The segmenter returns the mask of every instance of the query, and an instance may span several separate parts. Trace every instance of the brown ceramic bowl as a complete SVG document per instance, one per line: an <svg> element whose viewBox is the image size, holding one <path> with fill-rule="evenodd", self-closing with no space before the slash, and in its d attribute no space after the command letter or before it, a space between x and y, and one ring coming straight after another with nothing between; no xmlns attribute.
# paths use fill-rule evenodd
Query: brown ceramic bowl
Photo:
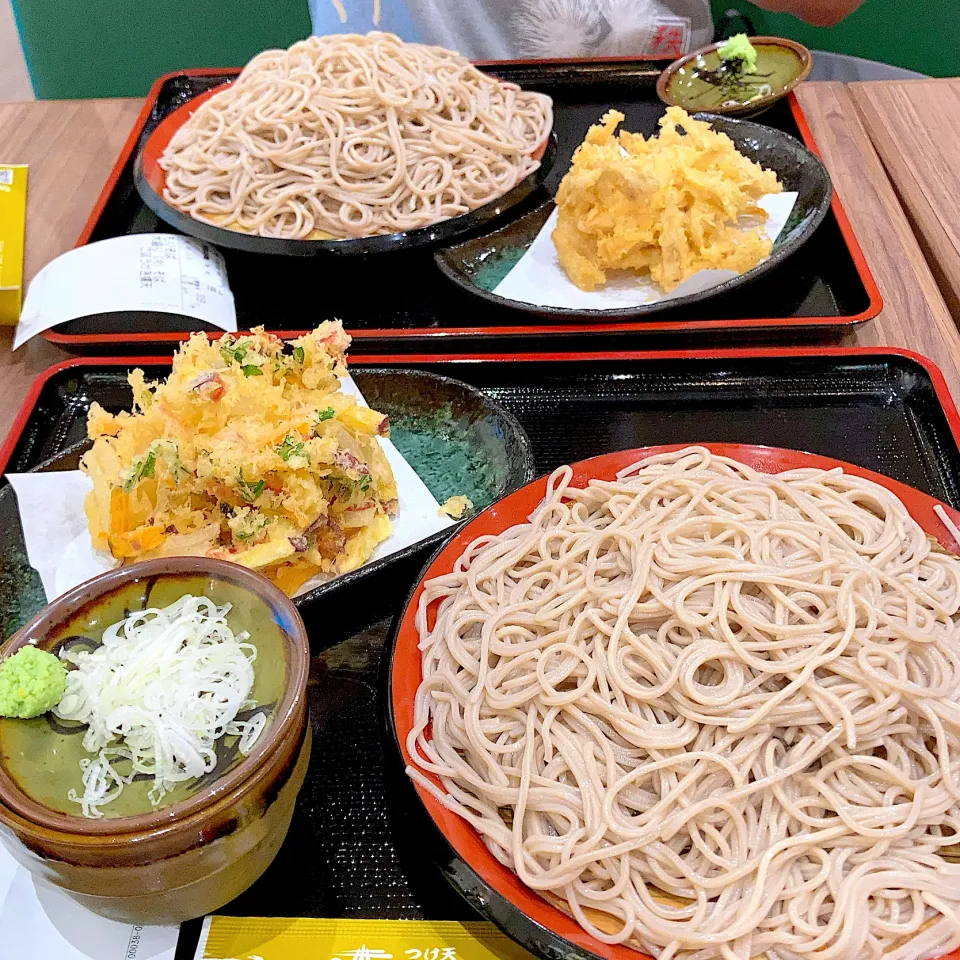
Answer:
<svg viewBox="0 0 960 960"><path fill-rule="evenodd" d="M243 758L221 741L217 767L211 774L178 788L155 810L145 796L151 782L129 784L120 798L104 807L102 820L88 819L66 796L69 787L80 788L79 758L87 755L80 744L83 727L62 723L50 715L32 720L0 719L0 836L15 857L39 879L53 884L100 914L131 923L173 923L212 912L242 892L268 867L286 834L311 751L305 692L309 661L307 634L293 603L263 577L235 564L198 558L168 558L120 568L81 585L46 608L0 649L0 661L33 640L42 648L56 652L67 642L97 641L105 628L133 610L166 605L187 592L234 604L228 617L235 632L246 628L258 650L253 695L269 723L249 755Z"/></svg>
<svg viewBox="0 0 960 960"><path fill-rule="evenodd" d="M745 118L762 113L791 91L808 76L812 68L812 54L806 47L790 39L765 36L749 38L757 53L757 74L744 76L751 83L741 89L734 87L715 87L703 81L704 70L708 75L719 67L718 51L726 41L711 44L694 51L670 64L657 79L657 94L664 103L681 107L691 113L706 112L723 116Z"/></svg>

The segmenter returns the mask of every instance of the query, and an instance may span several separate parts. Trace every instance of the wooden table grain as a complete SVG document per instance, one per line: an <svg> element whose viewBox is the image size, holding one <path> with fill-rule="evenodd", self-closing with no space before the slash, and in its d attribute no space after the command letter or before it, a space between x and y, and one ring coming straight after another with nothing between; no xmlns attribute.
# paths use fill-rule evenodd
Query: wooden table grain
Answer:
<svg viewBox="0 0 960 960"><path fill-rule="evenodd" d="M29 164L24 274L26 283L49 261L73 247L144 102L138 99L107 99L103 100L0 103L0 162ZM0 442L5 437L33 379L50 365L70 356L38 337L12 353L12 328L0 326Z"/></svg>
<svg viewBox="0 0 960 960"><path fill-rule="evenodd" d="M800 87L799 98L835 186L884 299L884 310L874 321L863 324L844 337L846 344L905 347L928 356L942 369L954 398L960 403L960 332L945 302L907 216L875 150L854 101L849 85L838 83L810 83Z"/></svg>
<svg viewBox="0 0 960 960"><path fill-rule="evenodd" d="M940 290L865 128L849 87L835 83L815 83L802 86L799 97L842 200L886 303L880 317L824 342L869 346L885 345L903 347L925 354L940 366L955 398L960 401L960 337ZM28 280L47 262L73 246L142 104L141 100L113 100L0 104L0 157L3 161L30 164L25 272ZM9 329L0 335L0 438L5 437L34 376L66 355L39 338L11 355ZM677 338L677 347L689 346L691 341Z"/></svg>
<svg viewBox="0 0 960 960"><path fill-rule="evenodd" d="M946 79L852 84L849 92L863 119L864 124L920 240L944 296L954 315L960 317L960 165L960 78Z"/></svg>

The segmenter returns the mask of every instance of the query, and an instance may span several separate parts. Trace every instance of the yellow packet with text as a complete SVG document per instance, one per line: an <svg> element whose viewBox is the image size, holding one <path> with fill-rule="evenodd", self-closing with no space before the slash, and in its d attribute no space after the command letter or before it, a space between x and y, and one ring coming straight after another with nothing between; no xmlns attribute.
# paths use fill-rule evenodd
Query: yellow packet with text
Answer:
<svg viewBox="0 0 960 960"><path fill-rule="evenodd" d="M27 183L27 165L6 165L0 164L0 324L14 325L19 321L23 291L23 276Z"/></svg>
<svg viewBox="0 0 960 960"><path fill-rule="evenodd" d="M206 918L195 960L533 960L533 956L488 922L290 918L247 918L214 916Z"/></svg>

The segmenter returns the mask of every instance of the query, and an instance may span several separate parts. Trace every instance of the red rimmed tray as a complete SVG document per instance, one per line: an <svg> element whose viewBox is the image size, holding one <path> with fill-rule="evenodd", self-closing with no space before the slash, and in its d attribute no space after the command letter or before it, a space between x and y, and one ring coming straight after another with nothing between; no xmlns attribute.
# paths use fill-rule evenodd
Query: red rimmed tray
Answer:
<svg viewBox="0 0 960 960"><path fill-rule="evenodd" d="M351 363L360 381L366 367L422 369L458 378L491 394L519 419L531 438L539 473L610 450L705 438L792 446L859 463L923 490L938 499L960 507L960 418L937 366L910 351L867 348L757 348L746 350L612 351L574 356L556 351L548 353L353 356ZM355 633L339 635L340 645L317 660L310 691L315 745L302 803L276 862L253 888L221 912L235 916L314 917L363 916L465 920L471 910L447 886L432 860L424 855L425 834L417 831L416 808L399 803L405 794L386 761L374 697L378 684L377 662L391 622L384 618ZM142 365L149 377L165 376L171 357L72 358L38 377L0 454L1 470L25 471L74 447L85 435L86 412L95 400L112 412L130 408L127 368ZM176 960L192 959L198 924L184 925ZM414 580L410 577L391 586L392 610L399 609ZM322 618L307 628L330 631ZM7 586L19 573L8 563Z"/></svg>
<svg viewBox="0 0 960 960"><path fill-rule="evenodd" d="M299 335L307 325L303 320L339 316L355 339L355 351L410 351L430 339L435 349L527 349L546 345L566 350L582 349L583 339L624 342L646 334L699 333L736 335L751 331L796 332L853 325L875 317L882 307L881 297L836 194L831 211L806 249L743 291L637 320L605 323L540 321L506 308L496 308L459 288L440 273L429 251L385 254L365 264L304 264L235 251L224 251L242 329L261 323L285 339ZM633 129L651 130L663 107L654 93L658 67L635 59L614 61L518 62L488 65L507 78L552 94L557 102L558 162L546 184L552 192L567 166L567 159L589 126L608 105L623 108ZM157 229L157 219L140 201L133 186L133 163L139 144L163 118L193 97L236 75L236 70L204 70L174 73L157 81L79 240L79 244L128 233ZM146 345L170 350L191 331L205 326L171 315L133 313L81 318L46 332L47 339L69 349L93 353L101 345L131 351ZM797 100L791 96L760 119L802 139L816 154L817 148ZM515 210L518 215L528 209L523 203Z"/></svg>
<svg viewBox="0 0 960 960"><path fill-rule="evenodd" d="M410 784L450 851L435 843L429 845L449 880L485 915L523 946L540 956L566 955L576 960L642 960L646 955L623 944L602 943L585 931L574 919L539 895L491 853L477 830L441 802L435 794L415 780ZM466 548L479 537L494 536L526 521L546 494L548 478L543 476L497 502L460 529L421 574L392 633L393 646L389 653L387 723L404 766L412 764L406 741L414 726L417 691L423 676L420 637L415 621L426 582L450 574ZM934 508L943 507L955 523L960 517L958 511L919 490L846 461L783 448L737 443L706 442L699 443L716 455L728 457L768 474L803 468L833 469L840 466L846 473L879 483L897 496L924 531L952 552L960 551L954 532L939 517ZM570 486L585 487L591 479L614 480L619 471L648 457L683 449L691 445L684 443L623 450L574 463ZM448 793L437 776L423 774L440 795ZM941 959L960 960L960 948Z"/></svg>
<svg viewBox="0 0 960 960"><path fill-rule="evenodd" d="M905 468L916 467L919 472L903 477L922 486L924 466L935 461L940 480L935 483L945 497L955 485L960 504L960 415L941 371L928 357L898 348L850 347L754 347L737 350L611 351L588 352L371 354L350 356L351 368L378 366L426 369L461 379L489 392L510 408L522 404L532 416L553 406L555 393L566 387L564 403L575 404L593 394L615 412L620 393L635 405L638 397L651 404L664 396L665 409L673 410L671 390L677 382L689 388L691 410L720 404L712 391L718 383L729 384L722 392L723 404L755 393L755 408L775 407L779 396L793 395L814 412L813 421L797 434L790 418L760 428L784 434L808 449L817 431L828 448L853 450L867 461L897 473L888 458L891 446L901 441L911 448L898 455ZM97 392L104 381L123 380L122 369L155 367L159 376L171 365L169 355L71 358L52 366L36 377L0 449L0 478L7 469L25 470L85 435L75 423L64 420L66 408L83 408L95 399L108 407L107 399ZM538 461L544 472L565 458L568 449L555 446ZM638 410L638 423L658 429L655 410ZM60 386L72 376L92 378L88 384ZM898 424L883 415L898 408L903 411ZM584 442L573 435L582 424L571 424L569 443ZM844 411L863 410L863 416L856 419ZM536 425L530 424L531 437L536 440ZM552 442L562 435L552 428Z"/></svg>

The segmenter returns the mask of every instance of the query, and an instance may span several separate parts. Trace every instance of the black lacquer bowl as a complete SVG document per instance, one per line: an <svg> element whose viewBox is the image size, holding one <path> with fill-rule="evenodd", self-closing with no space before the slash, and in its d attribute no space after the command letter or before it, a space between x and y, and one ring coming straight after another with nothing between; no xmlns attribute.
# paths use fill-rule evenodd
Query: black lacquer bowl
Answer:
<svg viewBox="0 0 960 960"><path fill-rule="evenodd" d="M202 93L174 111L161 121L142 145L134 165L134 184L143 202L158 218L184 234L220 247L257 253L291 256L362 256L443 243L486 225L523 201L542 185L549 175L557 157L557 137L551 132L542 146L539 167L501 196L467 213L429 226L398 233L347 240L293 239L260 236L202 222L171 206L164 198L166 175L159 161L171 138L201 105L224 88L225 84Z"/></svg>
<svg viewBox="0 0 960 960"><path fill-rule="evenodd" d="M381 658L382 716L385 743L393 758L397 785L409 808L410 831L416 831L423 854L433 859L446 879L470 904L523 947L545 960L642 960L637 937L623 943L608 943L592 935L573 917L565 903L550 891L541 892L529 887L491 848L474 825L458 814L452 800L460 801L467 810L479 810L444 778L421 770L403 786L400 773L426 754L421 745L434 739L430 723L422 729L424 658L421 624L433 629L440 600L424 601L426 584L457 571L470 544L481 538L495 538L528 520L548 494L549 478L542 476L476 516L435 554L423 569L395 620ZM944 550L956 550L956 534L937 512L943 510L954 523L960 512L924 492L860 466L830 457L759 444L710 442L697 444L765 474L777 474L800 469L841 470L846 474L868 480L896 495L927 535ZM570 464L569 487L583 489L595 480L613 482L630 466L646 459L681 450L689 444L677 443L611 452ZM584 909L598 930L616 934L620 923ZM515 808L506 799L499 815L509 822ZM464 630L471 621L464 613L451 630ZM493 719L482 735L495 737ZM496 619L496 609L484 616L487 624ZM941 960L958 960L956 951ZM449 699L449 693L438 693L437 699ZM956 852L943 856L953 860Z"/></svg>

